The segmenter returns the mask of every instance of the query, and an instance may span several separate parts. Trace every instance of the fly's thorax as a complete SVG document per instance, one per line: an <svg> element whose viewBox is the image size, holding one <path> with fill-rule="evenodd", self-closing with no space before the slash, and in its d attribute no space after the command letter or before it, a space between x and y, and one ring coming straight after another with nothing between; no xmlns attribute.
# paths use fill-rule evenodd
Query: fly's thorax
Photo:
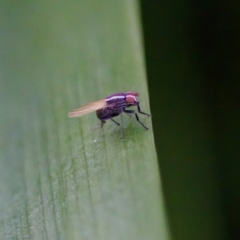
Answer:
<svg viewBox="0 0 240 240"><path fill-rule="evenodd" d="M121 101L125 101L126 97L126 93L120 92L116 93L110 95L105 98L106 103L110 104L113 103Z"/></svg>
<svg viewBox="0 0 240 240"><path fill-rule="evenodd" d="M109 107L114 107L120 105L126 105L126 93L120 92L116 93L115 93L106 97L105 100L108 108Z"/></svg>

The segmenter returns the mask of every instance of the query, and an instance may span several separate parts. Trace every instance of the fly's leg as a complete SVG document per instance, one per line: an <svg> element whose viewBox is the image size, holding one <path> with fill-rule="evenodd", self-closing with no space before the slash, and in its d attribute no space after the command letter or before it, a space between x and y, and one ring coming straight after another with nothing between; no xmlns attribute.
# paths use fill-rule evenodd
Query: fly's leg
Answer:
<svg viewBox="0 0 240 240"><path fill-rule="evenodd" d="M120 126L120 124L114 120L112 119L111 119L113 122L119 126Z"/></svg>
<svg viewBox="0 0 240 240"><path fill-rule="evenodd" d="M138 116L137 113L135 113L136 119L147 131L149 129L140 121Z"/></svg>
<svg viewBox="0 0 240 240"><path fill-rule="evenodd" d="M134 114L135 113L136 120L147 130L149 129L140 121L138 116L136 112L133 110L128 110L124 109L122 110L126 113ZM146 115L148 115L147 113Z"/></svg>
<svg viewBox="0 0 240 240"><path fill-rule="evenodd" d="M123 109L124 112L128 114L132 114L136 112L133 110L129 110Z"/></svg>
<svg viewBox="0 0 240 240"><path fill-rule="evenodd" d="M90 128L94 130L101 129L102 129L104 124L105 122L106 124L106 121L100 120L101 122L96 124L98 125L96 127L92 127Z"/></svg>
<svg viewBox="0 0 240 240"><path fill-rule="evenodd" d="M137 107L138 108L138 112L144 115L151 116L150 114L145 113L141 111L140 106L139 104Z"/></svg>
<svg viewBox="0 0 240 240"><path fill-rule="evenodd" d="M100 128L103 128L103 125L107 122L102 120L101 119Z"/></svg>

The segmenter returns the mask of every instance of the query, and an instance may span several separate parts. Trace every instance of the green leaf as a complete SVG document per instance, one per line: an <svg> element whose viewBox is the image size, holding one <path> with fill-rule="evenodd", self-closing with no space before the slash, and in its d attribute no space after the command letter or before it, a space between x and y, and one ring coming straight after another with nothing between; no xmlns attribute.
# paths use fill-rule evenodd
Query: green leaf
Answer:
<svg viewBox="0 0 240 240"><path fill-rule="evenodd" d="M150 118L140 115L141 120L151 129L147 131L132 117L125 115L116 118L121 124L120 128L110 121L101 129L97 129L98 121L94 113L75 119L69 119L66 114L71 110L91 101L99 100L117 91L136 91L141 93L140 100L142 111L150 112L143 54L138 7L137 1L112 1L108 0L98 1L62 1L57 4L52 1L40 1L32 3L25 1L18 2L5 2L1 9L4 14L0 14L1 31L0 70L1 74L0 103L1 116L0 121L1 138L0 143L0 211L0 239L169 239L153 135Z"/></svg>

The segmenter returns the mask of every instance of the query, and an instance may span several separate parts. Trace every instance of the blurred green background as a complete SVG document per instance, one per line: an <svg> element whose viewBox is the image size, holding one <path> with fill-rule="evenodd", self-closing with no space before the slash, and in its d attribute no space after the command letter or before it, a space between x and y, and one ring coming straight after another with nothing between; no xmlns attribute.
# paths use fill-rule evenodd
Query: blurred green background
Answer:
<svg viewBox="0 0 240 240"><path fill-rule="evenodd" d="M239 122L240 56L240 1L141 1L147 72L150 95L151 110L153 115L154 132L160 168L171 230L174 239L236 239L240 239L240 166L239 143L240 126Z"/></svg>

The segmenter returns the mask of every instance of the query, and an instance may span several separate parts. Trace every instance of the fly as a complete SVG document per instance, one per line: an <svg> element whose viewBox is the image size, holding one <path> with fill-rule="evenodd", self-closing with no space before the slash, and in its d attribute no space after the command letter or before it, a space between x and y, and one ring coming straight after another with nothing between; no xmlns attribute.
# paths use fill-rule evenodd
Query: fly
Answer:
<svg viewBox="0 0 240 240"><path fill-rule="evenodd" d="M136 119L145 129L149 129L139 120L138 114L133 110L131 110L125 109L132 106L137 106L138 112L144 115L150 116L152 115L142 112L137 97L139 97L139 93L133 92L129 92L125 93L121 92L117 92L108 96L104 99L87 104L83 106L68 113L68 117L72 118L75 117L79 117L92 112L96 111L97 116L100 120L102 124L102 125L107 122L105 121L111 119L115 124L120 125L118 122L113 119L115 117L124 112L128 114L135 114Z"/></svg>

